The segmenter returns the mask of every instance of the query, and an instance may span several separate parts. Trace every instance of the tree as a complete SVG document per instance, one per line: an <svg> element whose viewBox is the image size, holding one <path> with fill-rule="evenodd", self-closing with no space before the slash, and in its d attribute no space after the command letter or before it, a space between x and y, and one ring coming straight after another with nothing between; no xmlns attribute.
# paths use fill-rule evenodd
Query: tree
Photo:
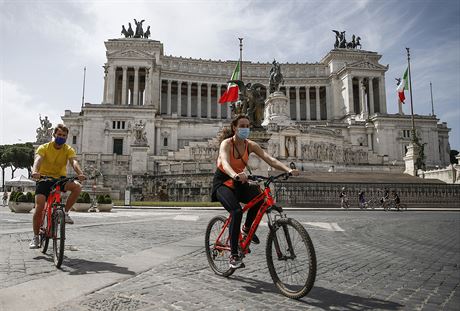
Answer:
<svg viewBox="0 0 460 311"><path fill-rule="evenodd" d="M8 146L5 151L3 155L5 157L4 161L9 163L12 171L12 178L14 178L14 172L19 168L24 168L28 170L29 178L31 174L31 170L34 160L34 146L30 143L26 143L24 144L16 144Z"/></svg>
<svg viewBox="0 0 460 311"><path fill-rule="evenodd" d="M5 169L10 166L11 166L11 164L8 158L5 154L7 149L8 149L9 145L0 145L0 165L2 172L2 188L4 191L5 187Z"/></svg>
<svg viewBox="0 0 460 311"><path fill-rule="evenodd" d="M453 164L459 164L457 159L456 158L456 157L459 153L459 151L455 150L450 150L450 163Z"/></svg>

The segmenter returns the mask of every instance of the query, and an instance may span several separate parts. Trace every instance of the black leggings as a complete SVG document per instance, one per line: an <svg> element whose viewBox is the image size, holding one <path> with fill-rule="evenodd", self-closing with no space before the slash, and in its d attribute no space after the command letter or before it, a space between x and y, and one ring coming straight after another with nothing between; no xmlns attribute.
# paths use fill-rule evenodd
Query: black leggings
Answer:
<svg viewBox="0 0 460 311"><path fill-rule="evenodd" d="M216 197L217 199L231 215L231 220L229 230L230 234L231 254L234 255L238 255L238 241L240 232L241 222L243 214L240 202L247 203L261 192L258 186L245 183L237 186L235 190L223 185L216 189ZM252 224L263 201L248 210L245 222L245 227L249 228Z"/></svg>

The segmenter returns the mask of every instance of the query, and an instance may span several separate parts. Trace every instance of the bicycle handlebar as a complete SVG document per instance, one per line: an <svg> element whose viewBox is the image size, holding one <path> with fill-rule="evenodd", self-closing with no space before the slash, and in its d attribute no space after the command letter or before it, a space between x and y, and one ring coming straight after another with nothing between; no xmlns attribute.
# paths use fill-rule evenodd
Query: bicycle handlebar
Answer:
<svg viewBox="0 0 460 311"><path fill-rule="evenodd" d="M291 175L292 177L292 173L286 172L275 176L271 176L267 177L259 175L250 175L248 176L248 180L259 182L264 181L264 184L266 187L270 185L271 183L280 178L284 178L284 180L287 180Z"/></svg>

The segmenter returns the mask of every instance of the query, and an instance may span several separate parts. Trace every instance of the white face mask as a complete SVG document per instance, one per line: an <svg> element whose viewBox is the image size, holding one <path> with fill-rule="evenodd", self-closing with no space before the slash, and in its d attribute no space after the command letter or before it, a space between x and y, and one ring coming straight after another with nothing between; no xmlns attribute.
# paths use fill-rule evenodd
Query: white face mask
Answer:
<svg viewBox="0 0 460 311"><path fill-rule="evenodd" d="M237 131L237 135L239 138L244 140L248 138L250 134L250 129L248 128L238 128Z"/></svg>

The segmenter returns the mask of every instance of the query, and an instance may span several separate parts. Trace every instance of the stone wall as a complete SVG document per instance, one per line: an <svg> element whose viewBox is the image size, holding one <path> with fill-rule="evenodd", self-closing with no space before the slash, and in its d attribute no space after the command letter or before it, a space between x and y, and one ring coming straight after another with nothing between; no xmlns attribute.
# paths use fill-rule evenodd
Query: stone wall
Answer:
<svg viewBox="0 0 460 311"><path fill-rule="evenodd" d="M295 182L278 182L274 187L274 193L277 201L281 206L300 207L340 207L340 200L339 196L342 187L346 187L351 207L358 207L358 193L364 190L366 199L375 198L381 198L384 189L395 190L398 194L402 203L406 204L410 208L433 208L438 207L451 208L460 208L460 185L434 184L412 184L382 183L375 184L365 183L317 183Z"/></svg>

